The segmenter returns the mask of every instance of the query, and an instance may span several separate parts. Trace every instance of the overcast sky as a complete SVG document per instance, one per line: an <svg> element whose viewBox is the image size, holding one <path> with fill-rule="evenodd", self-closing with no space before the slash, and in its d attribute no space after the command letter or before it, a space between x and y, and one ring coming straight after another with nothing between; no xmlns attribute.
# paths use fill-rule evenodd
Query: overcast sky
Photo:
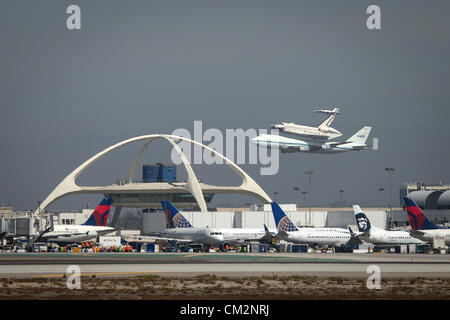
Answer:
<svg viewBox="0 0 450 320"><path fill-rule="evenodd" d="M238 0L216 1L6 1L0 4L0 156L0 200L13 205L14 209L32 209L72 170L95 153L121 140L142 134L169 133L178 128L193 129L193 120L203 120L203 128L268 128L271 124L284 121L315 125L324 119L313 109L340 106L342 113L332 125L347 138L366 124L373 127L371 137L379 137L380 150L331 155L313 154L281 154L279 174L272 176L259 176L259 165L242 166L271 196L277 191L279 202L292 203L297 199L292 186L308 187L305 170L312 169L312 203L325 204L338 200L340 188L346 201L365 204L382 202L377 188L389 188L385 167L395 167L392 179L393 199L398 200L398 188L406 182L450 183L449 159L450 73L450 1L290 1ZM125 177L132 155L141 146L137 144L117 151L88 169L78 180L83 185L109 184ZM224 184L239 181L222 168L200 168L199 176L203 181ZM144 155L143 163L170 162L167 144L158 142ZM77 196L59 200L52 208L78 208L100 200L101 196ZM71 4L80 5L82 30L69 31L66 27L66 8ZM381 6L381 30L368 30L366 9L371 3ZM218 196L215 203L251 200Z"/></svg>

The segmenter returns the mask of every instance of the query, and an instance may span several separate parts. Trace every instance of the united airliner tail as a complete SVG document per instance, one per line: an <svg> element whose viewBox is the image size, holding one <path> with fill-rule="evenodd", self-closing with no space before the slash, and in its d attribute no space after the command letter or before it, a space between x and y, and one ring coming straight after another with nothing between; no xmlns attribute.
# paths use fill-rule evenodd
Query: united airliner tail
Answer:
<svg viewBox="0 0 450 320"><path fill-rule="evenodd" d="M365 144L370 132L372 128L373 127L367 126L365 126L346 141L346 142L360 144Z"/></svg>
<svg viewBox="0 0 450 320"><path fill-rule="evenodd" d="M161 201L162 206L164 211L166 215L166 227L167 229L172 228L192 228L192 226L180 212L168 201Z"/></svg>
<svg viewBox="0 0 450 320"><path fill-rule="evenodd" d="M371 224L368 218L358 205L353 205L353 208L356 221L359 232L367 232L371 230Z"/></svg>
<svg viewBox="0 0 450 320"><path fill-rule="evenodd" d="M96 208L89 218L81 225L100 226L106 226L106 225L108 218L112 201L112 198L108 197L105 197Z"/></svg>
<svg viewBox="0 0 450 320"><path fill-rule="evenodd" d="M293 224L293 223L286 215L276 202L272 202L271 205L274 218L276 227L278 232L282 231L289 232L294 231L298 231L297 227Z"/></svg>
<svg viewBox="0 0 450 320"><path fill-rule="evenodd" d="M412 230L422 230L439 229L443 228L434 224L428 219L424 213L420 208L411 198L405 197L404 199L405 201L406 209Z"/></svg>

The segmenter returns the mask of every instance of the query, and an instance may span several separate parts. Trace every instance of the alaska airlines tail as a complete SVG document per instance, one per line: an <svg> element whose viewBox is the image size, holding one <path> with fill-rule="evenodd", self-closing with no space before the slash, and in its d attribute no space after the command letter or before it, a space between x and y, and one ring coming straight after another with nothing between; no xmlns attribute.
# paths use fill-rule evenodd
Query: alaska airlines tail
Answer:
<svg viewBox="0 0 450 320"><path fill-rule="evenodd" d="M294 231L298 231L297 227L295 226L291 220L287 217L283 211L276 202L272 202L271 205L274 218L276 227L278 232L282 231L289 232Z"/></svg>
<svg viewBox="0 0 450 320"><path fill-rule="evenodd" d="M359 232L367 232L371 230L371 224L369 220L365 214L358 205L353 205L353 208L357 225Z"/></svg>
<svg viewBox="0 0 450 320"><path fill-rule="evenodd" d="M164 211L166 215L166 227L167 229L172 228L192 228L192 226L178 210L168 201L161 201L162 206Z"/></svg>
<svg viewBox="0 0 450 320"><path fill-rule="evenodd" d="M434 224L428 219L424 213L420 208L411 198L406 197L404 198L409 221L412 229L413 230L423 230L438 229L442 228Z"/></svg>
<svg viewBox="0 0 450 320"><path fill-rule="evenodd" d="M107 221L112 201L112 198L109 197L105 197L96 208L89 218L81 225L100 226L106 226Z"/></svg>
<svg viewBox="0 0 450 320"><path fill-rule="evenodd" d="M365 126L346 141L346 142L360 144L365 144L370 132L372 128L373 127L367 126Z"/></svg>

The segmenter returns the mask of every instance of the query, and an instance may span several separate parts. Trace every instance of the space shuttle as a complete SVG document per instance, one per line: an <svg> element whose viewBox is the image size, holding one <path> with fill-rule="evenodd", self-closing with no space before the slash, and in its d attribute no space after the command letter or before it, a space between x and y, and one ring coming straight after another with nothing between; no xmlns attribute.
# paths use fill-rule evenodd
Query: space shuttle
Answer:
<svg viewBox="0 0 450 320"><path fill-rule="evenodd" d="M315 110L316 113L326 114L327 118L325 119L316 127L307 126L303 125L299 125L295 123L289 123L285 122L277 124L271 126L272 129L278 129L280 134L291 138L307 140L315 140L324 141L336 138L342 136L342 133L335 129L330 126L334 119L335 119L336 115L340 114L339 108L337 107L331 110L323 109L319 110Z"/></svg>

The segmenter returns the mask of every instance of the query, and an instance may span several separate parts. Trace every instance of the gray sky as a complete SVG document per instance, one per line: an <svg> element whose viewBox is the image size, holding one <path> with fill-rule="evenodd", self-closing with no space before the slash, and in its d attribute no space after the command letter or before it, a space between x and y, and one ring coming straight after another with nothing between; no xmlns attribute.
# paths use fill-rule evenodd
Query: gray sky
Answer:
<svg viewBox="0 0 450 320"><path fill-rule="evenodd" d="M294 184L307 187L306 169L313 169L313 203L322 204L338 200L338 190L343 189L346 201L364 203L380 203L379 187L387 187L387 176L383 169L389 166L397 169L392 178L393 198L398 200L398 188L405 182L421 181L450 183L449 160L450 70L450 2L446 1L211 1L2 1L0 13L0 145L1 155L0 178L0 200L11 203L15 209L31 209L51 191L65 175L98 151L121 140L142 134L170 133L177 128L193 129L193 120L203 120L203 128L266 128L275 122L286 121L315 125L323 119L312 111L318 107L341 107L342 114L332 125L348 137L365 125L373 125L372 136L380 138L380 150L331 155L282 154L278 176L260 176L258 165L242 166L271 195L277 190L279 202L295 202ZM91 167L78 181L87 185L111 183L126 176L131 151L136 152L140 145L124 148ZM199 175L206 182L220 183L238 182L222 168L205 168ZM71 3L81 6L82 30L69 32L66 27L66 9ZM371 31L366 28L366 7L377 3L381 8L382 30ZM76 196L55 202L54 208L79 207L99 201L100 196L88 197ZM144 162L169 161L168 146L159 142L144 155ZM217 197L217 204L230 198Z"/></svg>

